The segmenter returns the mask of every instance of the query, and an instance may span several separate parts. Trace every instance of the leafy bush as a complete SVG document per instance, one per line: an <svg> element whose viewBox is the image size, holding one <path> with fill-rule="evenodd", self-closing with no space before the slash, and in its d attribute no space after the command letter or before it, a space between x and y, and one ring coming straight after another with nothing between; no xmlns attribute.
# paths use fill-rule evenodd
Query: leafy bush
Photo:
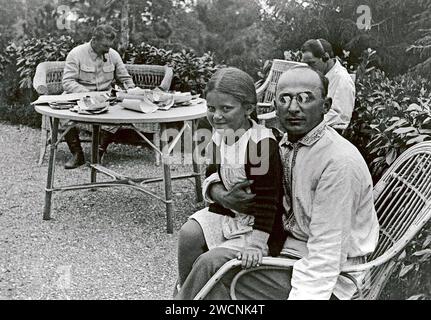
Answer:
<svg viewBox="0 0 431 320"><path fill-rule="evenodd" d="M409 244L401 255L397 266L387 286L382 294L382 297L393 299L426 300L431 299L431 278L429 275L429 271L431 268L431 223L428 223L417 237Z"/></svg>
<svg viewBox="0 0 431 320"><path fill-rule="evenodd" d="M0 77L4 80L0 82L0 119L9 121L16 124L19 123L32 126L40 126L40 118L33 109L29 107L32 97L32 90L20 88L20 78L17 71L16 60L16 47L11 45L4 50L2 67L0 71Z"/></svg>
<svg viewBox="0 0 431 320"><path fill-rule="evenodd" d="M173 54L172 65L174 72L174 77L175 89L182 91L191 91L194 93L202 93L208 81L217 68L216 67L211 54L207 53L200 57L197 57L191 50L184 50Z"/></svg>
<svg viewBox="0 0 431 320"><path fill-rule="evenodd" d="M147 64L164 65L169 63L172 59L172 51L159 48L155 47L143 42L136 46L132 43L129 46L124 55L124 61L134 64Z"/></svg>
<svg viewBox="0 0 431 320"><path fill-rule="evenodd" d="M42 62L47 61L60 61L65 60L69 51L75 47L76 45L73 39L69 36L54 37L49 35L47 37L41 38L34 38L24 41L23 44L16 48L16 53L17 57L16 64L18 68L17 70L20 77L20 88L32 88L32 80L34 76L37 65Z"/></svg>
<svg viewBox="0 0 431 320"><path fill-rule="evenodd" d="M2 103L11 104L15 102L20 100L22 94L20 88L19 84L20 80L17 70L16 62L17 58L17 48L13 43L7 47L1 55L2 64L0 71L0 77L4 80L0 82L0 95Z"/></svg>
<svg viewBox="0 0 431 320"><path fill-rule="evenodd" d="M402 152L416 143L431 139L431 87L425 79L418 76L407 74L391 79L387 77L383 71L373 68L367 68L374 51L369 51L363 65L358 68L356 88L356 103L354 115L345 135L362 153L370 166L374 179L378 180L384 170L388 168Z"/></svg>
<svg viewBox="0 0 431 320"><path fill-rule="evenodd" d="M68 53L75 45L73 39L69 36L54 37L50 35L43 38L34 38L26 40L19 45L12 43L7 47L1 58L4 62L3 67L0 71L1 78L7 80L0 83L0 118L14 123L18 123L33 126L40 126L41 118L30 105L31 101L35 100L37 95L32 88L32 80L34 76L37 65L41 62L46 61L54 61L65 60Z"/></svg>
<svg viewBox="0 0 431 320"><path fill-rule="evenodd" d="M357 70L356 97L356 103L354 115L345 135L360 150L371 169L374 181L378 181L382 174L395 160L405 150L417 143L431 139L431 86L427 81L419 76L407 74L390 79L380 70L371 67L374 55L374 50L368 50ZM404 254L400 258L393 274L382 294L382 298L389 299L431 299L431 281L429 274L431 251L431 235L430 222L419 234L407 247Z"/></svg>

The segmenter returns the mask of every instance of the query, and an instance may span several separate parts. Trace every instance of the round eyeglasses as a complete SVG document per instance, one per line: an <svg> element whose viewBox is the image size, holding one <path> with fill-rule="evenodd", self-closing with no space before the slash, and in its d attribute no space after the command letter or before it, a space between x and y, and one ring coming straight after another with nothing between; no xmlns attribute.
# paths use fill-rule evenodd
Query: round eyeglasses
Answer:
<svg viewBox="0 0 431 320"><path fill-rule="evenodd" d="M297 103L302 106L307 104L313 101L315 99L314 98L311 93L307 92L301 92L294 95L290 94L284 94L280 95L277 99L277 103L282 106L287 107L289 107L294 99L296 99Z"/></svg>

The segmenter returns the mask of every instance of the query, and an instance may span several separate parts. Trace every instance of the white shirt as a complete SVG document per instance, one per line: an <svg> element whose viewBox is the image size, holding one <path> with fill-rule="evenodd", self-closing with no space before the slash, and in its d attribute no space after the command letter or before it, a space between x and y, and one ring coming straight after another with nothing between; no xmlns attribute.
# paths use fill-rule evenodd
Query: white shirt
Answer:
<svg viewBox="0 0 431 320"><path fill-rule="evenodd" d="M357 149L323 121L303 138L294 144L289 142L286 134L280 142L280 151L283 164L285 193L284 205L286 213L284 221L286 229L292 236L285 241L285 247L301 258L294 264L291 283L292 288L288 299L329 299L332 293L340 299L350 299L356 289L352 283L339 275L344 266L364 262L364 256L374 251L378 241L379 226L373 200L373 184L367 165ZM362 274L355 274L359 281ZM286 195L292 194L292 199Z"/></svg>
<svg viewBox="0 0 431 320"><path fill-rule="evenodd" d="M332 98L332 106L328 113L325 116L325 121L332 127L336 129L346 129L350 122L355 102L355 96L356 92L355 88L355 84L345 68L341 64L336 58L336 61L333 67L329 70L325 76L329 80L328 97Z"/></svg>

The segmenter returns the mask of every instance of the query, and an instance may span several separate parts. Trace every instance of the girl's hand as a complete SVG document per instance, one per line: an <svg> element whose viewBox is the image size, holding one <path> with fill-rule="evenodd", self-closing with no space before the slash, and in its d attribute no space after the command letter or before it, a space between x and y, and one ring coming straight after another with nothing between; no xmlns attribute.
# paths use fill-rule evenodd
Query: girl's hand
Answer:
<svg viewBox="0 0 431 320"><path fill-rule="evenodd" d="M245 247L237 256L238 260L242 260L242 269L246 269L259 266L262 262L263 255L261 250L256 248L249 247Z"/></svg>

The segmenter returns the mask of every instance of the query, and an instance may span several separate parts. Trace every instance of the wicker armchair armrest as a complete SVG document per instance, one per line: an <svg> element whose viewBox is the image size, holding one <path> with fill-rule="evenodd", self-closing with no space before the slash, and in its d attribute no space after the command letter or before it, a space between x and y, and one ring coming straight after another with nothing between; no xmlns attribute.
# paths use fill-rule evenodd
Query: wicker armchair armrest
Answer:
<svg viewBox="0 0 431 320"><path fill-rule="evenodd" d="M201 300L205 298L206 296L218 281L230 270L241 265L241 260L236 259L232 259L224 264L211 278L198 293L194 298L194 300Z"/></svg>
<svg viewBox="0 0 431 320"><path fill-rule="evenodd" d="M273 111L274 111L273 105L272 103L268 103L259 102L256 106L256 111L258 115L263 114L269 113Z"/></svg>
<svg viewBox="0 0 431 320"><path fill-rule="evenodd" d="M237 300L235 292L235 287L240 277L246 274L255 270L284 270L287 268L293 267L294 263L299 260L296 259L282 258L264 257L262 261L262 265L258 267L242 270L236 274L232 281L230 289L230 295L233 300Z"/></svg>
<svg viewBox="0 0 431 320"><path fill-rule="evenodd" d="M194 300L202 300L210 291L219 280L230 270L237 267L241 267L242 261L237 259L232 259L224 264L213 276L205 285L195 297ZM279 269L281 268L292 267L297 260L298 259L266 257L263 257L261 266L256 268L248 269L240 271L235 277L232 282L231 289L231 293L233 288L239 277L248 272L253 271L257 269L261 269L262 267Z"/></svg>
<svg viewBox="0 0 431 320"><path fill-rule="evenodd" d="M257 105L257 107L262 107L269 108L273 106L273 103L269 102L258 102Z"/></svg>
<svg viewBox="0 0 431 320"><path fill-rule="evenodd" d="M357 265L347 266L342 269L342 272L355 272L364 271L372 268L377 267L391 260L396 258L404 249L415 236L419 232L429 219L431 212L431 203L424 207L422 213L422 219L419 219L411 224L410 228L406 230L405 234L389 249L380 256L373 260L372 261Z"/></svg>
<svg viewBox="0 0 431 320"><path fill-rule="evenodd" d="M159 84L159 88L165 91L167 91L170 89L173 78L173 70L171 67L165 66L164 65L165 70L165 74L163 79L160 85Z"/></svg>
<svg viewBox="0 0 431 320"><path fill-rule="evenodd" d="M48 63L44 62L39 64L38 65L36 69L35 75L33 79L33 86L36 91L39 95L43 95L47 93L48 92L47 83L46 85L47 69L47 64Z"/></svg>
<svg viewBox="0 0 431 320"><path fill-rule="evenodd" d="M266 120L270 120L276 118L276 112L274 111L272 112L258 115L258 120L262 121L263 120L268 121Z"/></svg>

